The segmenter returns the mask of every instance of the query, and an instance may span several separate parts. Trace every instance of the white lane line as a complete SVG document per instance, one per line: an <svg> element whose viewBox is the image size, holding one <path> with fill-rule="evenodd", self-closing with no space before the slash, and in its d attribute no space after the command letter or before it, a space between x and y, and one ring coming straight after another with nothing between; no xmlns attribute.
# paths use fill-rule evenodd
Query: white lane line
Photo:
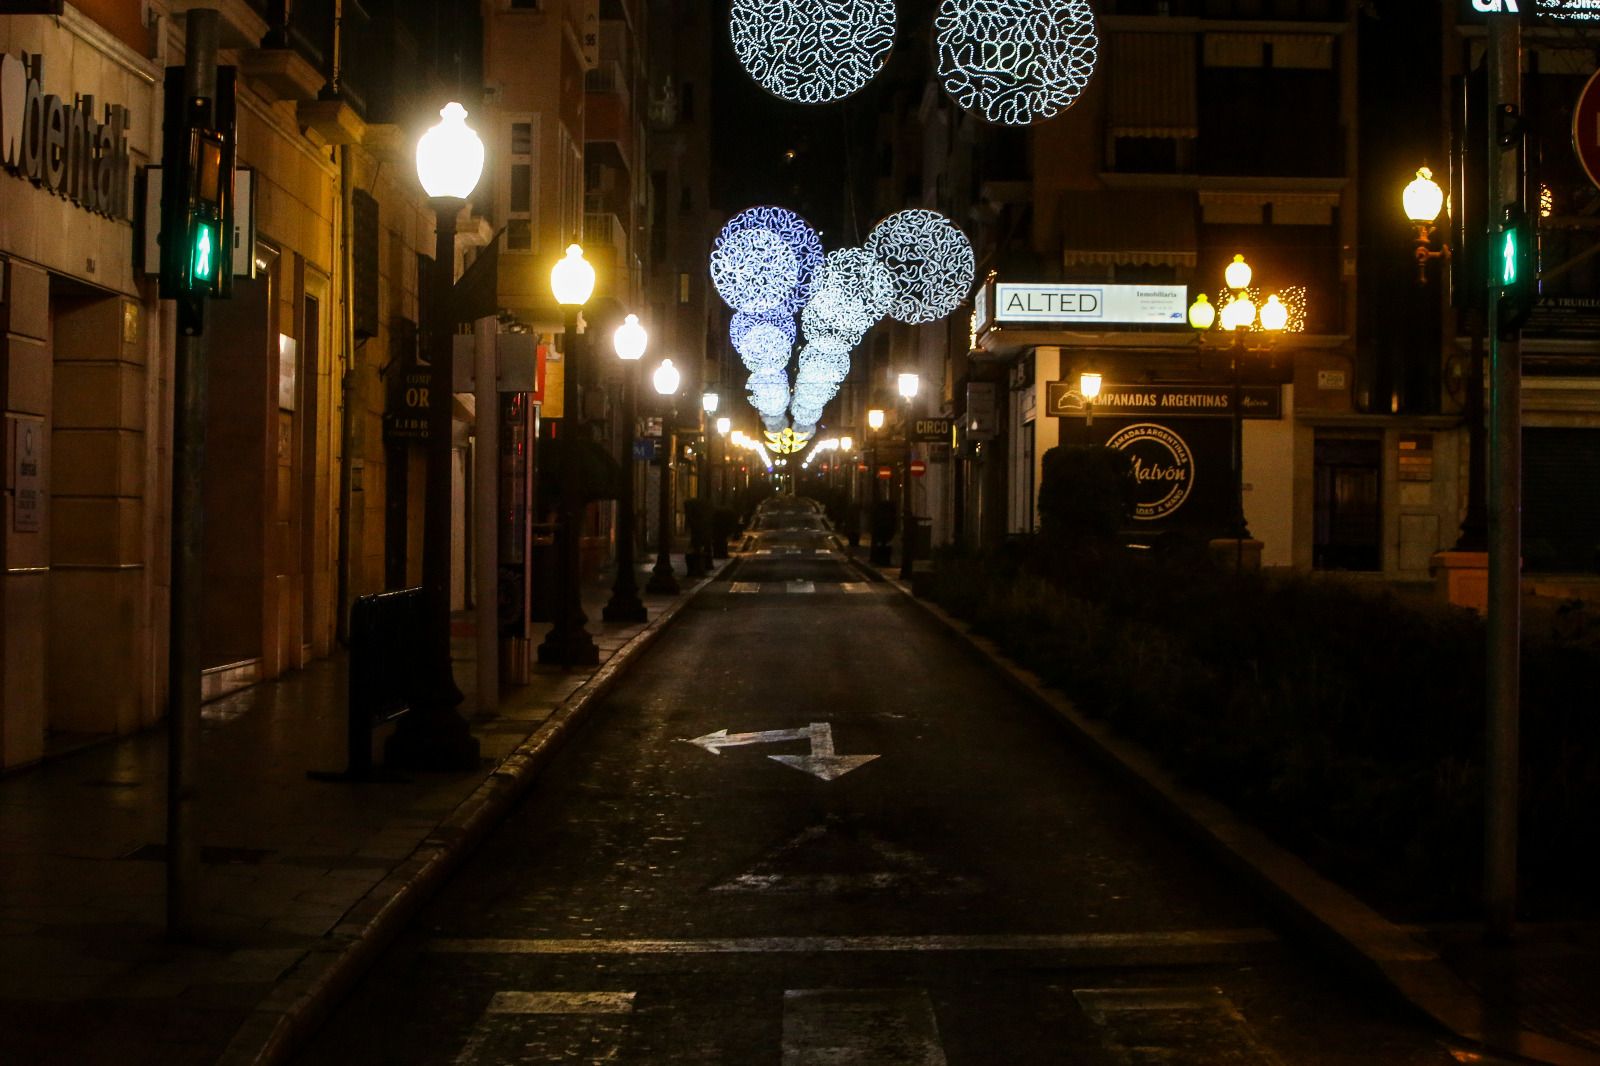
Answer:
<svg viewBox="0 0 1600 1066"><path fill-rule="evenodd" d="M636 992L570 992L550 991L536 992L502 991L495 994L454 1060L455 1066L476 1066L489 1057L485 1055L485 1045L497 1037L503 1038L512 1037L520 1042L527 1034L517 1037L506 1021L495 1021L496 1016L601 1015L622 1015L631 1013ZM608 1054L613 1054L617 1051L616 1041L612 1039ZM494 1061L502 1061L501 1056L495 1054Z"/></svg>
<svg viewBox="0 0 1600 1066"><path fill-rule="evenodd" d="M947 1066L931 1004L926 992L920 989L879 989L857 990L827 989L823 990L787 990L784 995L782 1066L912 1066Z"/></svg>
<svg viewBox="0 0 1600 1066"><path fill-rule="evenodd" d="M773 549L757 549L753 554L760 555L770 555L774 554Z"/></svg>
<svg viewBox="0 0 1600 1066"><path fill-rule="evenodd" d="M1059 934L707 938L699 939L627 939L437 938L424 942L423 949L432 953L453 954L565 955L680 955L781 953L990 952L1028 951L1095 952L1220 948L1278 943L1278 936L1265 928L1150 932Z"/></svg>
<svg viewBox="0 0 1600 1066"><path fill-rule="evenodd" d="M815 593L815 582L798 580L792 580L787 587L787 591L791 593Z"/></svg>
<svg viewBox="0 0 1600 1066"><path fill-rule="evenodd" d="M731 582L730 592L742 594L747 593L758 593L760 590L760 583L756 582Z"/></svg>
<svg viewBox="0 0 1600 1066"><path fill-rule="evenodd" d="M871 588L870 584L863 582L844 582L839 585L842 592L850 594L860 594L870 592Z"/></svg>
<svg viewBox="0 0 1600 1066"><path fill-rule="evenodd" d="M1278 1059L1257 1041L1246 1019L1220 989L1212 987L1074 989L1072 993L1086 1016L1102 1029L1102 1042L1111 1050L1167 1059L1167 1053L1181 1054L1203 1046L1216 1061L1259 1066L1277 1066Z"/></svg>
<svg viewBox="0 0 1600 1066"><path fill-rule="evenodd" d="M533 992L503 991L496 993L487 1009L488 1014L627 1014L633 1010L636 992L565 992L553 991Z"/></svg>

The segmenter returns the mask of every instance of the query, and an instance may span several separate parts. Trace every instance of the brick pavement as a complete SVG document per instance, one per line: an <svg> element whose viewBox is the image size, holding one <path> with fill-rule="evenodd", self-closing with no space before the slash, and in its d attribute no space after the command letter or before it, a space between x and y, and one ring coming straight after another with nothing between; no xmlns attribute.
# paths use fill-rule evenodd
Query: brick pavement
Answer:
<svg viewBox="0 0 1600 1066"><path fill-rule="evenodd" d="M507 690L497 713L472 719L485 758L476 772L414 775L402 783L347 784L308 780L306 771L344 768L345 658L341 655L205 705L202 748L203 927L197 944L169 944L163 933L166 736L160 729L87 749L0 780L0 1058L7 1062L175 1066L249 1060L274 1038L273 1025L315 990L389 903L406 892L433 855L450 851L461 815L518 750L596 671L536 667L532 684ZM586 608L604 664L649 627L598 622L608 589L598 582L585 589ZM456 673L471 706L472 642L457 626ZM653 627L668 607L688 597L646 597Z"/></svg>

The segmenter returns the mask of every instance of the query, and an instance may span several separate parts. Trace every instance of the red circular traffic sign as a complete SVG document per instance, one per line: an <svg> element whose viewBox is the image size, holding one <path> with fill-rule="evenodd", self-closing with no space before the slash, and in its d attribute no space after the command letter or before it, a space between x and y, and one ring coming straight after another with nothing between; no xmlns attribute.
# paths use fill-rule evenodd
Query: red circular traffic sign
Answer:
<svg viewBox="0 0 1600 1066"><path fill-rule="evenodd" d="M876 476L880 479L890 479L893 475L893 467L886 465L880 465L876 472Z"/></svg>
<svg viewBox="0 0 1600 1066"><path fill-rule="evenodd" d="M921 477L925 475L926 471L926 463L921 460L913 460L910 464L910 472L912 477Z"/></svg>
<svg viewBox="0 0 1600 1066"><path fill-rule="evenodd" d="M1573 114L1572 137L1575 153L1592 183L1600 188L1600 70L1586 82L1579 95Z"/></svg>

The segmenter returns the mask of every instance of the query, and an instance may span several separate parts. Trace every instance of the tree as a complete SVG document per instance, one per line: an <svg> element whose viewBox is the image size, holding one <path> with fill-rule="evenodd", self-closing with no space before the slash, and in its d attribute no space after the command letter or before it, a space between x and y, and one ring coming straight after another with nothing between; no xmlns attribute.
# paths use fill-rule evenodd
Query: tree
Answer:
<svg viewBox="0 0 1600 1066"><path fill-rule="evenodd" d="M1103 541L1115 538L1126 526L1134 504L1136 486L1129 457L1122 451L1100 447L1052 447L1043 457L1038 501L1041 537L1048 543L1074 545L1089 541Z"/></svg>

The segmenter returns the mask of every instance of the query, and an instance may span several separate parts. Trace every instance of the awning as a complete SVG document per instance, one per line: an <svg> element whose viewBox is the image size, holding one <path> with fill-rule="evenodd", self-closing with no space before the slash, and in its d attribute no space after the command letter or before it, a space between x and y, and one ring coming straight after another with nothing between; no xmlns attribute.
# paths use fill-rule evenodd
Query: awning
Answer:
<svg viewBox="0 0 1600 1066"><path fill-rule="evenodd" d="M1191 34L1122 32L1111 35L1108 62L1102 65L1111 75L1109 122L1112 136L1193 138L1198 135L1195 41Z"/></svg>
<svg viewBox="0 0 1600 1066"><path fill-rule="evenodd" d="M1069 267L1085 264L1195 266L1197 261L1196 201L1194 193L1180 190L1138 190L1063 193L1060 214L1063 265Z"/></svg>

